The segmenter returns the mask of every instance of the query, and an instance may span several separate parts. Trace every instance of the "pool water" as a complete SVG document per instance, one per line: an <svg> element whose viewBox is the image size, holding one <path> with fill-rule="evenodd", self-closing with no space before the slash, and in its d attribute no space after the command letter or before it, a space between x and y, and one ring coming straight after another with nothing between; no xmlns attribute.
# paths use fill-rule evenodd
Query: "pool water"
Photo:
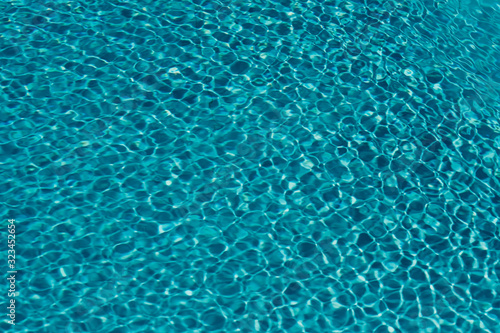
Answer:
<svg viewBox="0 0 500 333"><path fill-rule="evenodd" d="M8 324L5 314L0 325L3 332L320 332L500 332L500 157L500 4L492 0L331 1L251 0L112 1L13 0L0 3L0 136L1 212L4 220L16 218L17 313L15 326ZM7 284L1 296L7 302Z"/></svg>

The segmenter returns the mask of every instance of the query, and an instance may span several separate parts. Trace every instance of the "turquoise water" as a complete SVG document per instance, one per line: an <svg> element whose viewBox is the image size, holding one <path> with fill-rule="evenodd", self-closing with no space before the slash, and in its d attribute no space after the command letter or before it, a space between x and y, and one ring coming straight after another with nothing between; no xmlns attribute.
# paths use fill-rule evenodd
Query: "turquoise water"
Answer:
<svg viewBox="0 0 500 333"><path fill-rule="evenodd" d="M2 219L16 218L17 311L15 328L8 324L4 310L0 327L5 332L405 332L500 332L500 237L497 225L500 217L500 7L497 1L145 1L46 1L17 0L0 3L0 159ZM1 298L8 303L6 282Z"/></svg>

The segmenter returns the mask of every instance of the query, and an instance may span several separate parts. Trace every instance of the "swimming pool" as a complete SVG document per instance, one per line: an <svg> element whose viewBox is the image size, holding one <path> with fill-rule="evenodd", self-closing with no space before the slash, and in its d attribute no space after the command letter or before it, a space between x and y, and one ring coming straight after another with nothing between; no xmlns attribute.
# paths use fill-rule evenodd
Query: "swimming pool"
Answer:
<svg viewBox="0 0 500 333"><path fill-rule="evenodd" d="M499 332L500 308L499 218L500 214L499 154L500 144L500 6L494 1L146 1L43 1L17 0L0 3L1 133L2 217L16 220L16 306L15 327L4 318L0 326L6 332Z"/></svg>

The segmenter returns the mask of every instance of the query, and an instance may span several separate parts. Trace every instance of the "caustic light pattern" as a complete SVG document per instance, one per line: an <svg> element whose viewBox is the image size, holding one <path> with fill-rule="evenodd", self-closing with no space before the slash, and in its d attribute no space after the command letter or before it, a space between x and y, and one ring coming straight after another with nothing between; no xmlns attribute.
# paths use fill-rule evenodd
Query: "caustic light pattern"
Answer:
<svg viewBox="0 0 500 333"><path fill-rule="evenodd" d="M0 2L0 131L1 217L17 219L18 311L14 328L2 320L0 327L3 332L297 332L500 332L499 192L500 106L500 7L496 1L286 1L185 1L49 1L19 0Z"/></svg>

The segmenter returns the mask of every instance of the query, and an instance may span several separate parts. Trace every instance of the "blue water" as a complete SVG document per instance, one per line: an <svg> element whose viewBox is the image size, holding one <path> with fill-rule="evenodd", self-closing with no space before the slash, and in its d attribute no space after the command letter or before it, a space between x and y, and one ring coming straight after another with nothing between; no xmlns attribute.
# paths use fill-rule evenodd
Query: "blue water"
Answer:
<svg viewBox="0 0 500 333"><path fill-rule="evenodd" d="M500 4L496 1L319 1L201 1L49 1L15 0L0 2L0 152L2 244L7 244L7 219L16 219L17 306L15 327L7 323L7 310L2 313L0 329L5 332L318 332L500 332L500 182ZM7 275L7 247L3 245L2 272ZM0 293L6 309L8 284Z"/></svg>

